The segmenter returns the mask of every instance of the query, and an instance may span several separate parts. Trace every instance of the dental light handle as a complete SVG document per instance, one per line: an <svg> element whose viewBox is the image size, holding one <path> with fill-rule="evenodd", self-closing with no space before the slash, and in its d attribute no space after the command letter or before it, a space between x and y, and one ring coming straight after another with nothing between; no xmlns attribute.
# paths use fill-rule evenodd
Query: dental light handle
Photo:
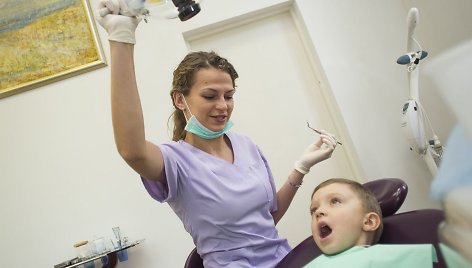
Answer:
<svg viewBox="0 0 472 268"><path fill-rule="evenodd" d="M414 63L415 64L419 64L419 61L422 60L427 57L428 53L428 52L422 50L420 51L412 52L405 54L401 56L397 59L397 63L401 65L405 65Z"/></svg>

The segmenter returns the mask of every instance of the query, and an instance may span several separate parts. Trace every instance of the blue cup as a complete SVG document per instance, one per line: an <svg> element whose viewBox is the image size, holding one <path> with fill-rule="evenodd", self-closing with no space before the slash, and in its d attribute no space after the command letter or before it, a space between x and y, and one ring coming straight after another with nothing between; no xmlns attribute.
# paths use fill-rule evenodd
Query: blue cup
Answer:
<svg viewBox="0 0 472 268"><path fill-rule="evenodd" d="M128 253L126 249L124 250L122 250L117 252L118 258L119 261L122 262L127 261L128 259Z"/></svg>
<svg viewBox="0 0 472 268"><path fill-rule="evenodd" d="M94 261L90 261L90 262L84 264L84 268L95 268L95 264Z"/></svg>
<svg viewBox="0 0 472 268"><path fill-rule="evenodd" d="M103 266L107 266L108 264L108 256L104 256L102 257L101 258L101 262Z"/></svg>

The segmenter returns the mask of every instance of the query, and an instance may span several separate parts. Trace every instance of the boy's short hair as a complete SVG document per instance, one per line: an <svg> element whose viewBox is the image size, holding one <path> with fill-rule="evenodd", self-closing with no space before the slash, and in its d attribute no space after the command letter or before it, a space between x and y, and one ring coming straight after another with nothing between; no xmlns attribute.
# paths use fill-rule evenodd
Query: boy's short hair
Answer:
<svg viewBox="0 0 472 268"><path fill-rule="evenodd" d="M313 199L314 194L320 189L328 185L335 183L345 184L349 186L354 192L361 201L365 213L373 212L379 215L380 219L380 223L379 228L375 230L373 239L372 244L376 244L379 240L381 236L383 229L383 221L382 212L378 201L372 192L361 184L353 180L346 179L342 178L333 178L325 181L319 184L314 190L310 198Z"/></svg>

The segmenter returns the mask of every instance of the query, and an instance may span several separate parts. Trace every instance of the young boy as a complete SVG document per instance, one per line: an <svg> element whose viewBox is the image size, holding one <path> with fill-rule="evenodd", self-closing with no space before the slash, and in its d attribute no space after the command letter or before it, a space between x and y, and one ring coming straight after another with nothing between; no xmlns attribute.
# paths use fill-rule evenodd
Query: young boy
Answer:
<svg viewBox="0 0 472 268"><path fill-rule="evenodd" d="M318 257L308 264L304 268L341 267L431 267L436 258L433 245L381 245L369 246L375 244L379 241L383 228L381 209L374 195L360 183L346 179L330 179L317 186L312 195L310 210L312 217L312 233L316 244L324 254Z"/></svg>

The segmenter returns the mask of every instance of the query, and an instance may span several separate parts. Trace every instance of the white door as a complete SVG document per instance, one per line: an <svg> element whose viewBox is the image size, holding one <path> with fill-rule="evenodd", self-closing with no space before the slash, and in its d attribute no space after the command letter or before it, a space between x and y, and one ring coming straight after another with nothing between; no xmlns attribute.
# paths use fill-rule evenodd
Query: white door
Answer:
<svg viewBox="0 0 472 268"><path fill-rule="evenodd" d="M309 55L303 45L303 37L296 27L294 13L291 7L283 7L277 12L267 15L263 11L258 15L253 13L251 22L235 19L232 23L221 30L212 30L206 35L204 29L200 29L197 34L188 33L184 34L189 50L212 50L231 61L241 77L237 79L237 90L235 96L235 108L233 114L234 130L248 135L258 144L268 160L273 172L278 188L285 182L294 162L308 144L315 140L318 135L307 127L307 121L314 128L327 130L338 136L342 143L342 138L335 128L317 78L310 62ZM281 236L289 238L290 245L294 246L310 235L310 222L309 209L311 193L316 185L326 179L334 177L353 178L354 173L349 166L343 146L338 146L331 159L313 168L306 178L292 205L278 227ZM216 25L210 25L212 29L217 29Z"/></svg>

